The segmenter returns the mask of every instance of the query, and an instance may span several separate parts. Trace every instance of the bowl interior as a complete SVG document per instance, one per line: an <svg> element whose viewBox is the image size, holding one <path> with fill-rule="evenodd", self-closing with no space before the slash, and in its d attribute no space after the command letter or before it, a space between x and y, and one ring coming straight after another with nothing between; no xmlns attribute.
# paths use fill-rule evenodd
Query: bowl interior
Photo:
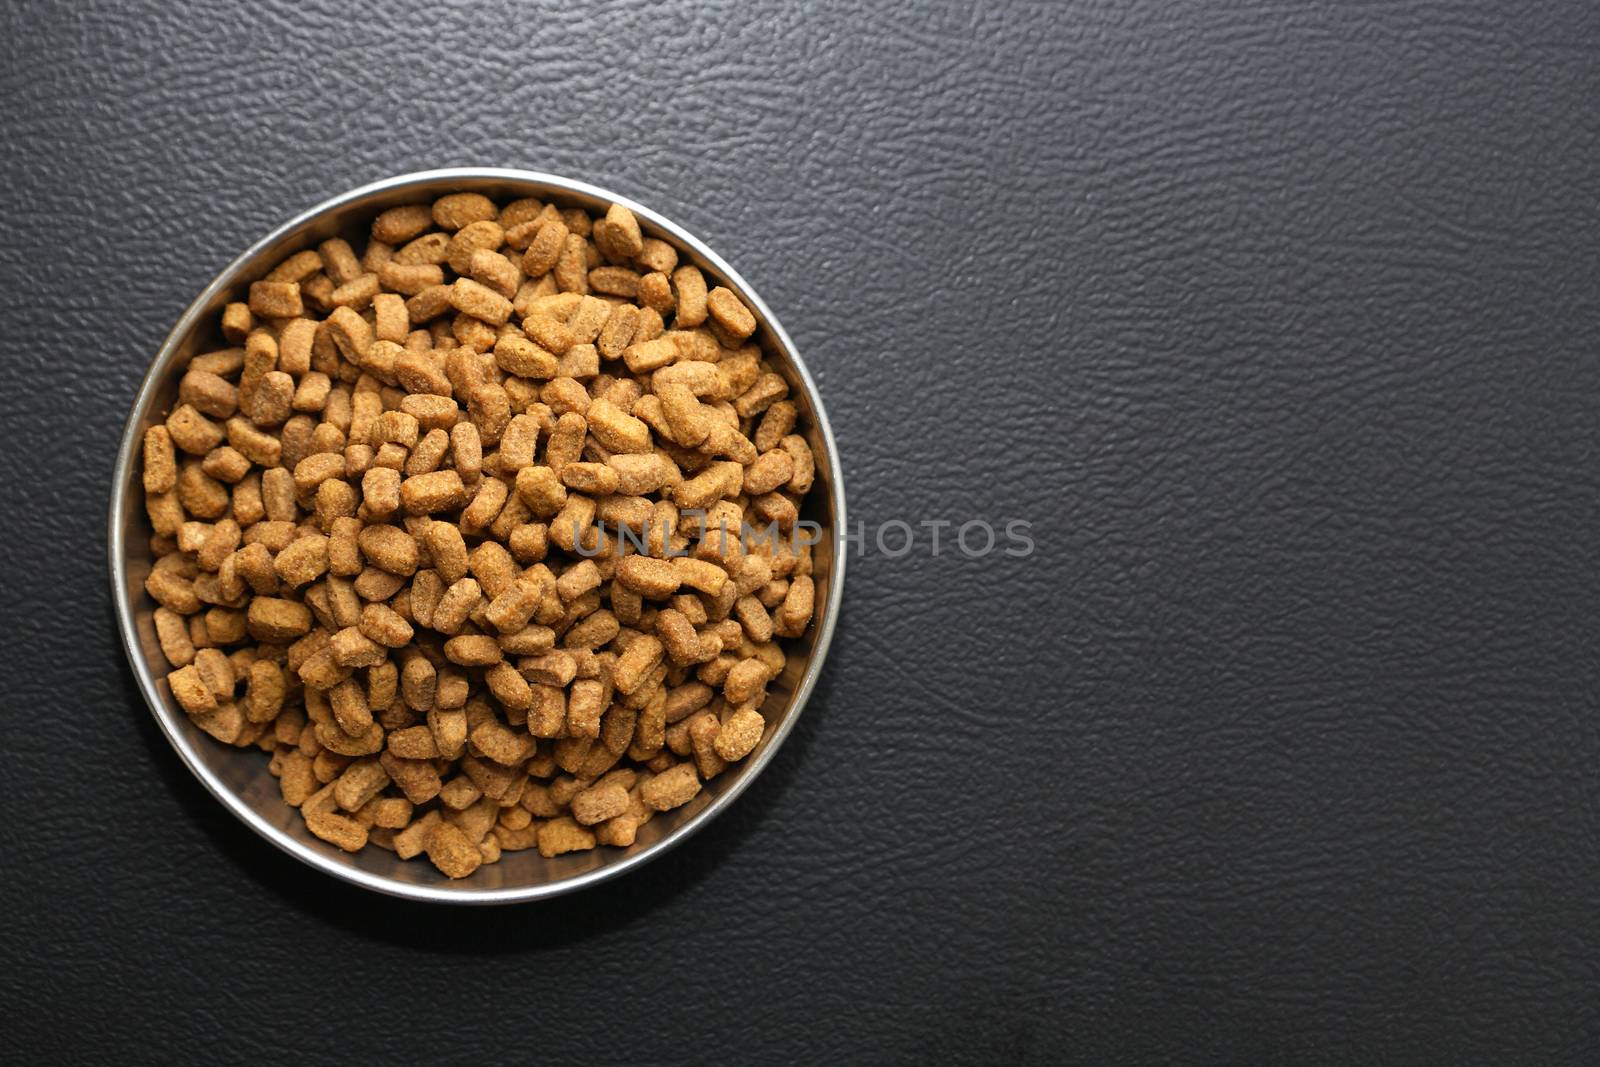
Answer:
<svg viewBox="0 0 1600 1067"><path fill-rule="evenodd" d="M495 170L457 170L408 175L349 193L294 219L233 262L185 312L151 368L128 424L113 486L110 540L115 603L133 670L161 726L185 762L234 813L275 844L313 866L372 889L408 897L471 903L492 903L554 895L622 873L677 843L732 801L762 769L794 723L820 669L836 614L842 571L843 496L834 446L815 389L786 336L763 302L707 246L649 209L600 189L548 175ZM178 378L191 355L225 346L217 322L224 304L243 299L249 283L286 256L337 235L361 243L372 218L387 207L430 199L451 191L479 191L498 200L527 196L599 212L618 201L634 210L647 234L673 243L682 257L742 296L758 318L757 341L787 380L818 463L816 482L801 515L822 529L813 550L817 609L805 636L787 644L790 662L771 686L763 711L769 727L757 751L709 782L690 804L650 820L629 849L602 848L545 859L534 850L509 852L464 880L450 881L423 859L407 861L374 846L350 856L310 835L297 812L283 803L263 751L225 746L198 730L172 699L164 678L168 669L154 632L152 603L142 589L152 563L137 460L144 429L164 419L175 399Z"/></svg>

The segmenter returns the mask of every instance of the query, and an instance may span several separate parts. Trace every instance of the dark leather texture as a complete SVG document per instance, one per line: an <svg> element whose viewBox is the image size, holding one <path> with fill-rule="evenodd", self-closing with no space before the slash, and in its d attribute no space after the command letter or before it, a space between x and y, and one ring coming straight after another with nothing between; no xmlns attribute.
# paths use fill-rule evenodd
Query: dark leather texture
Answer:
<svg viewBox="0 0 1600 1067"><path fill-rule="evenodd" d="M4 788L0 790L0 1044L21 1061L365 1062L1582 1063L1600 1057L1600 565L1600 122L1600 9L1592 4L1185 4L426 4L379 13L322 1L195 4L6 5L0 21L4 478ZM725 818L639 874L551 904L484 910L438 909L377 898L302 867L254 837L203 792L154 728L117 645L105 577L107 495L118 434L145 366L185 304L250 241L325 196L397 172L466 163L547 169L622 190L693 229L741 270L786 324L822 386L869 551L853 559L825 681L774 765ZM869 538L882 521L1031 521L1033 556L882 555Z"/></svg>

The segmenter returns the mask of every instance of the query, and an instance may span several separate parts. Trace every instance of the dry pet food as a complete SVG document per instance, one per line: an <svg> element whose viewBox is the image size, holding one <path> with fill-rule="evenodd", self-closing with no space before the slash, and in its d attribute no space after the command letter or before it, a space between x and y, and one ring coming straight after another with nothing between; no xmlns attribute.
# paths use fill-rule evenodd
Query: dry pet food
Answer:
<svg viewBox="0 0 1600 1067"><path fill-rule="evenodd" d="M615 204L601 217L528 198L501 204L469 191L383 211L363 247L335 238L287 257L221 314L223 347L191 358L164 419L144 434L142 479L155 562L146 583L173 700L217 742L266 751L285 802L300 809L310 833L347 852L375 845L461 878L513 851L535 848L544 856L632 843L644 822L691 801L712 778L762 744L767 686L786 669L782 639L802 636L814 616L811 545L797 520L817 467L784 379L751 340L759 325L750 308Z"/></svg>

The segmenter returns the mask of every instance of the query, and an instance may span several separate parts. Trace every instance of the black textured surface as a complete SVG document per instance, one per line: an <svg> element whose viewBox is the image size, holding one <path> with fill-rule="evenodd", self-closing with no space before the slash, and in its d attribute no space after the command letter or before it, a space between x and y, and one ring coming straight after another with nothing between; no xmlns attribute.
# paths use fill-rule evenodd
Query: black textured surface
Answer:
<svg viewBox="0 0 1600 1067"><path fill-rule="evenodd" d="M1070 5L434 4L379 17L307 2L7 6L0 22L4 484L4 778L0 806L0 1044L38 1058L257 1060L295 1047L309 1059L782 1061L1591 1062L1600 1051L1600 726L1596 722L1600 216L1599 11L1584 2L1535 13L1512 5L1075 3ZM822 384L858 519L1029 519L1039 548L1031 559L855 559L825 684L772 769L722 821L642 874L544 907L447 912L373 898L295 865L234 823L179 766L138 699L114 638L104 575L105 503L115 441L145 363L192 294L258 234L330 193L386 174L460 162L533 167L610 184L684 222L736 265L786 322Z"/></svg>

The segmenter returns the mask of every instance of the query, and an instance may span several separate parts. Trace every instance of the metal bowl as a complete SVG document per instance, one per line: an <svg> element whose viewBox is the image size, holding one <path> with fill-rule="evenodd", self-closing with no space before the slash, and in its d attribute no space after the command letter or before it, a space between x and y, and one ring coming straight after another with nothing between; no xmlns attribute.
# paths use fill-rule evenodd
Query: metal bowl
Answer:
<svg viewBox="0 0 1600 1067"><path fill-rule="evenodd" d="M768 307L731 267L695 236L652 210L604 189L558 176L510 169L456 168L401 175L343 193L284 223L232 262L190 304L159 350L139 390L121 442L110 499L109 532L110 576L118 626L138 684L161 729L190 771L241 821L272 844L312 867L362 887L405 898L459 904L491 904L546 898L590 886L637 868L688 838L731 804L761 773L795 724L821 672L841 603L845 499L835 443L817 390L792 342ZM691 803L650 820L629 849L602 848L545 859L532 849L508 854L465 879L450 881L424 860L405 861L375 846L349 855L310 835L298 813L283 803L263 752L220 744L196 728L173 700L164 679L167 669L151 621L154 606L142 589L152 564L137 461L144 431L172 406L182 368L194 353L223 346L217 320L225 303L243 299L249 284L286 256L334 236L363 239L371 219L385 208L460 191L478 191L497 199L530 196L602 214L612 202L632 209L646 233L674 244L681 257L742 296L760 323L755 338L787 379L809 441L819 458L815 487L801 514L822 527L821 541L813 547L818 611L805 637L791 644L789 666L772 684L763 710L770 727L756 751L711 781Z"/></svg>

